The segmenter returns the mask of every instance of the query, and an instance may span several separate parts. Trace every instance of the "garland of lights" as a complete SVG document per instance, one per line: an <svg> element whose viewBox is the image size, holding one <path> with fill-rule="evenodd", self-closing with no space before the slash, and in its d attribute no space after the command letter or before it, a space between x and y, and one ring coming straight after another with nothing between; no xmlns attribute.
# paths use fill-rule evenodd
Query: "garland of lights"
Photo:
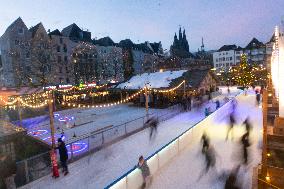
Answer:
<svg viewBox="0 0 284 189"><path fill-rule="evenodd" d="M65 105L66 105L70 107L87 108L101 108L115 106L120 104L129 102L131 100L138 95L142 93L145 89L152 90L155 92L160 92L164 93L173 91L177 89L184 83L185 83L185 80L183 80L180 84L175 87L172 88L167 90L158 90L154 89L154 90L147 87L145 87L132 95L131 96L113 103L110 103L98 105L87 105L75 103L68 103L62 102L63 107Z"/></svg>

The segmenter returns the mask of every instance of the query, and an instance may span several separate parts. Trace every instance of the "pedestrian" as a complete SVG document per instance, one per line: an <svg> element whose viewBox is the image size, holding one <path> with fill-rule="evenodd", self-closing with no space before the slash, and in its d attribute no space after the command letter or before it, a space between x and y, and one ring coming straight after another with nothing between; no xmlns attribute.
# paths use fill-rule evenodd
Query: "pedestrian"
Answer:
<svg viewBox="0 0 284 189"><path fill-rule="evenodd" d="M210 113L209 112L209 108L205 107L204 114L205 112L205 117L207 117Z"/></svg>
<svg viewBox="0 0 284 189"><path fill-rule="evenodd" d="M16 189L16 185L14 179L16 175L16 162L12 160L13 159L9 156L5 154L0 154L0 188L7 189Z"/></svg>
<svg viewBox="0 0 284 189"><path fill-rule="evenodd" d="M228 128L226 138L227 141L230 133L231 133L231 137L233 140L233 129L235 122L234 112L231 112L229 116L229 123L230 121Z"/></svg>
<svg viewBox="0 0 284 189"><path fill-rule="evenodd" d="M58 138L58 146L55 148L59 150L60 160L62 168L62 172L64 173L64 176L68 174L69 173L67 164L68 156L68 151L64 142L62 139L63 138Z"/></svg>
<svg viewBox="0 0 284 189"><path fill-rule="evenodd" d="M141 188L145 188L149 186L151 182L151 178L149 166L148 166L146 161L142 155L141 157L140 155L138 164L137 166L141 171L143 179L143 183Z"/></svg>
<svg viewBox="0 0 284 189"><path fill-rule="evenodd" d="M186 96L183 96L182 100L183 110L186 111L187 111L187 101Z"/></svg>
<svg viewBox="0 0 284 189"><path fill-rule="evenodd" d="M241 137L241 141L243 152L243 162L246 166L248 162L248 147L250 146L249 137L249 132L247 132Z"/></svg>
<svg viewBox="0 0 284 189"><path fill-rule="evenodd" d="M209 146L209 139L206 133L203 133L202 138L201 136L202 146L202 152L203 154L208 150Z"/></svg>

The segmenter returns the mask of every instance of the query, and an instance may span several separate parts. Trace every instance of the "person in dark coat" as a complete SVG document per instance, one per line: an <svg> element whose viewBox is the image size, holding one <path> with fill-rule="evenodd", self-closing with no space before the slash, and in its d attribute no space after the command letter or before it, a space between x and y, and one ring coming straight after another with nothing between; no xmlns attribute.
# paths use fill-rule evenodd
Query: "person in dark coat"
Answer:
<svg viewBox="0 0 284 189"><path fill-rule="evenodd" d="M260 103L260 100L261 96L259 92L257 92L256 97L257 104L259 107Z"/></svg>
<svg viewBox="0 0 284 189"><path fill-rule="evenodd" d="M145 123L145 125L150 127L150 140L155 132L156 133L157 133L158 119L154 117L152 117L148 119Z"/></svg>
<svg viewBox="0 0 284 189"><path fill-rule="evenodd" d="M202 152L203 154L208 150L209 146L209 139L207 135L205 134L207 133L204 133L201 138L202 144Z"/></svg>
<svg viewBox="0 0 284 189"><path fill-rule="evenodd" d="M220 108L220 101L217 99L215 103L216 103L216 110Z"/></svg>
<svg viewBox="0 0 284 189"><path fill-rule="evenodd" d="M143 156L140 156L139 159L139 161L137 166L141 171L143 179L143 183L142 188L144 188L148 186L150 184L151 180L150 171L149 166L148 166L146 161Z"/></svg>
<svg viewBox="0 0 284 189"><path fill-rule="evenodd" d="M246 164L248 163L248 147L250 146L249 137L249 132L247 132L241 137L241 141L243 150L243 163Z"/></svg>
<svg viewBox="0 0 284 189"><path fill-rule="evenodd" d="M67 164L68 156L68 151L65 144L60 137L59 139L58 137L58 146L59 147L55 148L59 150L60 160L62 168L62 170L65 176L66 175L69 173Z"/></svg>
<svg viewBox="0 0 284 189"><path fill-rule="evenodd" d="M240 165L239 165L231 171L227 179L226 178L224 189L239 189L241 188L237 186L237 175L239 171L240 167Z"/></svg>
<svg viewBox="0 0 284 189"><path fill-rule="evenodd" d="M234 112L231 112L230 116L229 117L229 123L230 121L228 128L226 138L227 141L230 133L231 133L232 140L233 138L233 129L235 122Z"/></svg>

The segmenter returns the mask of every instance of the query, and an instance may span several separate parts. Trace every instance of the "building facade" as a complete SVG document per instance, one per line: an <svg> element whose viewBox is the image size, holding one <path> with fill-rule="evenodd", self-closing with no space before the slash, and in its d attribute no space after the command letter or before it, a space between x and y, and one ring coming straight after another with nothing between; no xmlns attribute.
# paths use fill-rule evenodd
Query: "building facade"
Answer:
<svg viewBox="0 0 284 189"><path fill-rule="evenodd" d="M31 34L22 19L18 18L6 29L5 33L1 36L0 40L0 44L1 58L2 65L0 69L0 86L15 87L19 87L26 84L28 81L28 75L30 74L29 69L31 65L30 44Z"/></svg>

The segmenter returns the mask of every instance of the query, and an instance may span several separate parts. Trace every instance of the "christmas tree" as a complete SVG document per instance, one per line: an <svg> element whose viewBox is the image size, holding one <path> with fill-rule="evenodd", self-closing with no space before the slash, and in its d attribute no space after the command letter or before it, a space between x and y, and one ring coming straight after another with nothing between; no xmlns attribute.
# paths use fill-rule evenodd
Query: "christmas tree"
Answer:
<svg viewBox="0 0 284 189"><path fill-rule="evenodd" d="M254 73L252 71L252 67L248 65L247 60L247 58L245 54L242 54L241 56L241 60L239 65L232 69L232 78L234 82L238 85L243 87L247 87L252 85L255 79Z"/></svg>

